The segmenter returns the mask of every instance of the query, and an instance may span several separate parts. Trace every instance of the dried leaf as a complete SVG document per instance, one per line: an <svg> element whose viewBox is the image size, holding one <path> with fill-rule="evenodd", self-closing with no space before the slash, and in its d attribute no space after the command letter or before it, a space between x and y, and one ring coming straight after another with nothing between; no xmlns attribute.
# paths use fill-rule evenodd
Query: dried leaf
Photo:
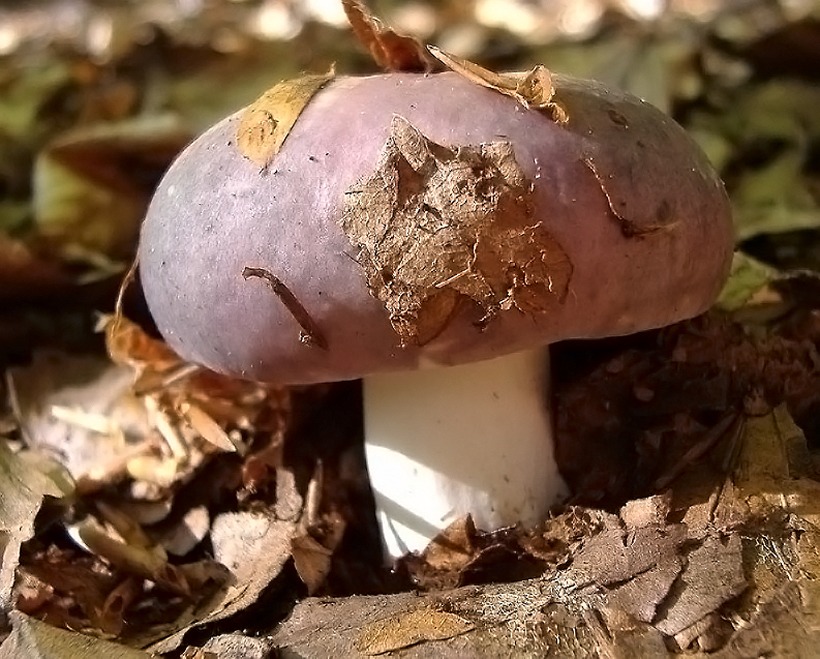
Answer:
<svg viewBox="0 0 820 659"><path fill-rule="evenodd" d="M246 512L242 513L226 513L218 516L213 520L211 536L215 559L229 570L232 576L231 584L197 608L196 615L168 637L152 645L150 649L157 653L169 652L179 646L187 630L191 627L225 619L253 604L263 591L276 579L291 556L291 542L296 529L296 523L277 520L267 514Z"/></svg>
<svg viewBox="0 0 820 659"><path fill-rule="evenodd" d="M662 605L655 626L663 633L673 635L692 625L706 615L715 611L726 602L743 592L748 586L744 573L741 552L741 541L739 535L733 535L725 540L714 536L706 539L701 546L688 553L688 561L680 580L675 584L665 605Z"/></svg>
<svg viewBox="0 0 820 659"><path fill-rule="evenodd" d="M606 528L585 541L574 557L568 573L575 584L580 586L593 583L602 586L623 583L660 565L673 561L679 555L682 545L687 539L685 526L679 525L652 525L630 529L624 528L615 516L607 516L605 520Z"/></svg>
<svg viewBox="0 0 820 659"><path fill-rule="evenodd" d="M683 559L675 554L661 558L657 564L646 571L635 576L621 585L615 586L607 595L608 605L616 608L628 614L635 620L646 623L651 623L655 618L659 606L668 596L673 585L680 575L683 568Z"/></svg>
<svg viewBox="0 0 820 659"><path fill-rule="evenodd" d="M192 592L183 572L176 566L169 563L164 550L158 546L145 547L124 542L110 534L98 523L93 518L89 517L75 527L77 535L85 547L93 553L128 574L152 581L171 592L188 598Z"/></svg>
<svg viewBox="0 0 820 659"><path fill-rule="evenodd" d="M143 594L143 580L137 577L127 577L115 588L109 593L95 622L103 631L114 636L119 636L122 632L125 625L125 615L128 609Z"/></svg>
<svg viewBox="0 0 820 659"><path fill-rule="evenodd" d="M371 623L361 630L356 646L359 651L367 655L377 655L394 651L424 642L449 639L474 629L473 623L455 614L429 608L422 608Z"/></svg>
<svg viewBox="0 0 820 659"><path fill-rule="evenodd" d="M12 624L12 633L0 647L0 659L16 659L23 657L30 659L72 659L82 657L104 656L108 659L150 659L150 655L146 652L75 632L59 629L18 612L10 613Z"/></svg>
<svg viewBox="0 0 820 659"><path fill-rule="evenodd" d="M560 124L566 123L569 119L565 110L553 99L556 92L550 70L542 65L537 65L527 72L496 73L470 61L449 54L433 46L428 46L429 51L439 60L452 70L474 83L514 98L525 107L548 111L553 120Z"/></svg>
<svg viewBox="0 0 820 659"><path fill-rule="evenodd" d="M145 408L130 390L134 375L129 368L112 365L108 360L95 357L68 356L61 353L38 353L30 366L9 369L7 377L16 416L29 446L46 450L60 456L62 463L76 479L88 478L92 480L121 477L126 459L145 446L150 428Z"/></svg>
<svg viewBox="0 0 820 659"><path fill-rule="evenodd" d="M270 659L276 655L272 653L269 641L265 638L258 638L237 633L219 635L209 639L203 646L203 650L213 653L219 659Z"/></svg>
<svg viewBox="0 0 820 659"><path fill-rule="evenodd" d="M74 285L74 278L44 257L39 256L23 242L0 233L0 301L7 302L23 299L38 299L70 290Z"/></svg>
<svg viewBox="0 0 820 659"><path fill-rule="evenodd" d="M237 130L237 148L243 155L262 168L267 167L278 152L300 115L311 99L321 88L334 78L335 73L332 68L328 73L321 75L311 74L278 83L266 92L242 112Z"/></svg>
<svg viewBox="0 0 820 659"><path fill-rule="evenodd" d="M33 238L65 260L85 262L109 275L113 267L117 272L123 268L121 261L131 254L147 204L154 186L173 158L190 139L190 134L166 117L135 120L80 129L62 136L39 154L34 169L34 209L36 225Z"/></svg>
<svg viewBox="0 0 820 659"><path fill-rule="evenodd" d="M307 588L309 595L316 594L324 583L331 569L331 561L334 549L326 547L310 535L305 534L296 537L292 540L291 547L295 567L300 578Z"/></svg>
<svg viewBox="0 0 820 659"><path fill-rule="evenodd" d="M385 305L393 328L404 344L425 344L443 331L463 301L470 300L482 310L484 324L500 312L513 309L529 315L543 313L564 299L573 268L565 251L534 215L533 189L515 160L512 145L508 141L449 149L433 143L402 117L394 117L388 137L375 172L347 192L341 225L350 243L358 250L357 260L364 270L371 293ZM451 204L451 198L459 198L460 204Z"/></svg>
<svg viewBox="0 0 820 659"><path fill-rule="evenodd" d="M8 447L4 440L0 440L0 551L0 606L4 612L9 610L11 595L21 544L34 536L34 523L45 497L60 499L72 494L72 483L70 478L57 463L42 457L36 460L26 459L25 454L15 454Z"/></svg>
<svg viewBox="0 0 820 659"><path fill-rule="evenodd" d="M474 558L479 549L477 541L477 531L471 515L465 515L452 523L434 536L421 555L424 561L434 569L458 572L463 570Z"/></svg>
<svg viewBox="0 0 820 659"><path fill-rule="evenodd" d="M204 439L220 450L226 452L235 452L237 448L223 428L209 415L198 406L189 402L185 401L178 405L178 411L189 425Z"/></svg>
<svg viewBox="0 0 820 659"><path fill-rule="evenodd" d="M109 356L114 363L132 368L139 377L149 367L154 371L165 371L177 368L182 365L181 359L162 341L151 337L140 327L122 315L121 302L125 289L130 284L136 268L136 263L126 275L116 303L115 314L101 316L97 326L105 332L106 348Z"/></svg>
<svg viewBox="0 0 820 659"><path fill-rule="evenodd" d="M378 65L386 71L409 71L430 72L433 64L422 42L413 37L398 34L373 15L363 0L342 0L343 7L354 34L358 40L368 51Z"/></svg>

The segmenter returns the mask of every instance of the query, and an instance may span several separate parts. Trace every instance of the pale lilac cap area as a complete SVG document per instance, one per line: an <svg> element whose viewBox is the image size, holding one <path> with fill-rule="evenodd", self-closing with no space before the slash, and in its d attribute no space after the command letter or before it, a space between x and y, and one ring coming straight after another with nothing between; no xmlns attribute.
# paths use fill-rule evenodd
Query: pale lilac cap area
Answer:
<svg viewBox="0 0 820 659"><path fill-rule="evenodd" d="M240 113L225 119L191 144L170 168L156 192L143 226L139 255L141 281L152 314L165 339L184 358L238 377L287 384L347 380L375 373L480 360L562 340L620 335L671 324L704 312L714 301L728 273L733 245L731 213L723 185L699 148L675 121L640 100L591 82L555 75L556 100L569 117L566 123L452 73L336 78L310 100L271 164L261 168L242 154L236 141ZM248 275L247 267L267 272L274 280ZM466 247L457 240L472 235Z"/></svg>

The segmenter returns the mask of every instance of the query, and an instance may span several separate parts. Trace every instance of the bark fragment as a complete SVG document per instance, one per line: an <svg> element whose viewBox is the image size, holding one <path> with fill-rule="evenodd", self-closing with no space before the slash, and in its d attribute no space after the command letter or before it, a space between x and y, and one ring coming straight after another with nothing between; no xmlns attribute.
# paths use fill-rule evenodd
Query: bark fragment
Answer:
<svg viewBox="0 0 820 659"><path fill-rule="evenodd" d="M462 301L472 300L483 312L480 329L501 311L513 309L532 315L547 312L552 305L564 299L573 267L563 247L543 228L543 223L535 214L532 187L516 161L509 141L450 148L435 144L403 118L395 116L375 173L348 190L340 225L351 244L358 250L356 259L365 271L370 292L386 306L392 326L404 344L426 344L444 329Z"/></svg>

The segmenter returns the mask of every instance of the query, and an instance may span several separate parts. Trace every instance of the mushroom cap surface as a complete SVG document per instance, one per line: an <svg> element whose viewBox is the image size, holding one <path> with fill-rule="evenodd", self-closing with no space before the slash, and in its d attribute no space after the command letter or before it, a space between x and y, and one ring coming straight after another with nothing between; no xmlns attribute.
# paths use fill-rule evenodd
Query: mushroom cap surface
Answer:
<svg viewBox="0 0 820 659"><path fill-rule="evenodd" d="M621 335L667 325L702 313L714 302L728 273L733 246L731 214L724 186L700 149L677 123L644 101L593 82L554 75L555 100L569 115L566 123L451 73L336 78L310 99L272 163L263 169L239 152L236 139L241 113L228 117L193 142L172 165L155 193L142 228L139 256L141 280L152 315L168 343L184 357L215 370L254 380L296 384L353 379L375 373L484 359L566 339ZM351 204L351 191L392 185L379 168L396 130L397 118L423 136L445 160L463 152L497 153L480 145L505 145L521 177L510 198L527 208L526 224L550 243L561 291L552 291L553 278L543 279L536 312L508 300L491 311L462 294L438 332L418 342L403 340L385 304L372 289L373 268L367 274L365 258L348 225L358 222L359 209ZM266 269L283 284L321 334L327 349L300 340L301 328L291 309L262 279L242 277L246 267ZM503 246L502 234L485 240ZM452 203L465 203L456 189Z"/></svg>

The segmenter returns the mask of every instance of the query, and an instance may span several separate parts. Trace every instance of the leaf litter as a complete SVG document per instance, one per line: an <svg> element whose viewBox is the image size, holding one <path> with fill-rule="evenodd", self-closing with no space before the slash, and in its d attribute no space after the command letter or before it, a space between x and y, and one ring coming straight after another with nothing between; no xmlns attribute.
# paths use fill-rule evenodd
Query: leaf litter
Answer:
<svg viewBox="0 0 820 659"><path fill-rule="evenodd" d="M125 300L138 325L119 315L103 318L109 353L65 354L46 347L6 372L14 414L8 430L4 502L24 502L25 514L5 515L2 595L16 598L10 634L0 653L65 655L74 647L138 657L126 645L176 653L188 643L206 648L213 631L245 627L266 633L261 647L313 657L394 652L403 656L439 656L456 649L490 657L505 653L628 656L700 651L725 656L812 653L816 645L816 581L820 573L817 461L820 321L815 233L817 125L801 99L814 92L803 68L789 79L755 80L765 43L797 34L797 24L742 11L707 24L660 16L650 39L640 25L627 20L547 48L510 41L501 56L488 28L477 33L488 60L511 62L528 74L494 78L490 67L446 54L465 73L535 107L553 103L549 70L532 66L533 54L558 71L586 65L679 116L716 159L738 209L738 234L745 242L723 296L711 315L664 330L600 343L563 346L554 352L561 459L575 499L537 528L481 532L467 517L442 533L420 556L407 557L392 576L378 568L379 552L360 446L359 392L352 384L285 390L227 380L182 361L139 325L149 326L137 305ZM256 44L237 34L232 47L153 42L126 55L149 72L144 86L125 67L51 54L52 63L0 78L4 91L0 149L14 166L0 168L4 240L0 255L3 295L15 301L44 298L111 277L133 238L133 214L120 208L86 227L73 209L57 202L53 211L88 232L90 249L74 250L75 231L57 231L48 250L36 239L30 165L56 158L72 179L85 179L123 156L137 165L123 179L137 190L135 209L176 147L154 149L151 136L127 126L132 116L170 108L196 129L252 100L267 85L249 51L277 62L276 78L297 72L278 68L298 51L290 42ZM427 68L432 61L413 39L404 40L356 1L360 39L387 69ZM212 77L228 71L247 95L239 102L214 98ZM327 30L308 25L301 37L332 53ZM452 30L458 12L440 12L438 28ZM95 130L120 135L96 152ZM99 179L72 192L84 204ZM117 639L118 645L97 646L94 635Z"/></svg>

